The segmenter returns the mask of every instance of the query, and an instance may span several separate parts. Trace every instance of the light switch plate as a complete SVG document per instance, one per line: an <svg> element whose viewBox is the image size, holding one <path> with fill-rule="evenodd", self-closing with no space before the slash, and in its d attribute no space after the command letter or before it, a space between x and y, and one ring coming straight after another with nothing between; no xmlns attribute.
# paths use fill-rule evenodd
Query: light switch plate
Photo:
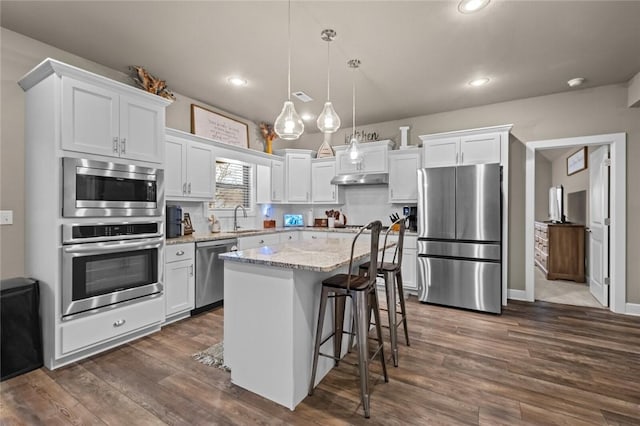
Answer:
<svg viewBox="0 0 640 426"><path fill-rule="evenodd" d="M11 210L3 210L1 211L0 212L0 225L9 225L13 224L13 211Z"/></svg>

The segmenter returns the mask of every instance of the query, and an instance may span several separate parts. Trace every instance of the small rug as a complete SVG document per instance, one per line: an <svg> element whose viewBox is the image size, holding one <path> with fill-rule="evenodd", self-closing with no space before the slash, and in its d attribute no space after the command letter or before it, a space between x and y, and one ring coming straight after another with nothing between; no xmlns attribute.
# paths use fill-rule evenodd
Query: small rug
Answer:
<svg viewBox="0 0 640 426"><path fill-rule="evenodd" d="M224 351L224 346L222 341L213 345L205 350L192 355L194 359L206 365L215 367L230 371L230 368L224 365L224 359L223 355Z"/></svg>

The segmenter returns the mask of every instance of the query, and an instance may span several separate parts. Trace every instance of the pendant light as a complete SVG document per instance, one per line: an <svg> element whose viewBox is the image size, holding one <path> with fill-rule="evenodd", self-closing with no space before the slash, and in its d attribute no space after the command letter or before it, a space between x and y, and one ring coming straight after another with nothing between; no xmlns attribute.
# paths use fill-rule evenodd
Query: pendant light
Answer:
<svg viewBox="0 0 640 426"><path fill-rule="evenodd" d="M332 29L326 29L321 32L321 39L327 42L327 100L321 113L317 120L317 125L319 130L324 133L333 133L337 131L341 124L339 116L336 113L330 100L330 44L336 36L336 32Z"/></svg>
<svg viewBox="0 0 640 426"><path fill-rule="evenodd" d="M356 164L362 162L362 152L359 146L356 135L356 96L355 75L356 69L358 69L360 65L361 61L357 59L353 59L348 61L348 66L353 69L353 81L352 102L353 126L352 131L352 135L347 151L348 156L349 160L352 164Z"/></svg>
<svg viewBox="0 0 640 426"><path fill-rule="evenodd" d="M281 139L288 140L297 140L304 131L304 124L297 112L291 99L291 16L291 1L289 0L288 7L288 84L287 101L284 102L283 109L276 119L274 126L274 130Z"/></svg>

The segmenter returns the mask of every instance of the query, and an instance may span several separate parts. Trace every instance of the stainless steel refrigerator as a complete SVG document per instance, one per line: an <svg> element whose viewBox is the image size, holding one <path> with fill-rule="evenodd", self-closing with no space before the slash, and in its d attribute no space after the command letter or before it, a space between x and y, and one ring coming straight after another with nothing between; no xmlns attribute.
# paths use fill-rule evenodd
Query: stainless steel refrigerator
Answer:
<svg viewBox="0 0 640 426"><path fill-rule="evenodd" d="M501 314L502 286L501 262L502 220L502 167L497 164L418 169L418 258L417 262L419 301Z"/></svg>

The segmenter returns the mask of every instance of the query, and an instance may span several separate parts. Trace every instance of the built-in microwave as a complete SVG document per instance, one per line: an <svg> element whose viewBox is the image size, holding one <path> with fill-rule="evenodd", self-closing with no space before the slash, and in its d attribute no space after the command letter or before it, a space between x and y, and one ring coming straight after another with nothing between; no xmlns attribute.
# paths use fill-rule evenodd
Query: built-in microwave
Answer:
<svg viewBox="0 0 640 426"><path fill-rule="evenodd" d="M164 171L160 169L75 158L64 157L63 162L63 217L99 217L162 216L164 191L163 184Z"/></svg>

